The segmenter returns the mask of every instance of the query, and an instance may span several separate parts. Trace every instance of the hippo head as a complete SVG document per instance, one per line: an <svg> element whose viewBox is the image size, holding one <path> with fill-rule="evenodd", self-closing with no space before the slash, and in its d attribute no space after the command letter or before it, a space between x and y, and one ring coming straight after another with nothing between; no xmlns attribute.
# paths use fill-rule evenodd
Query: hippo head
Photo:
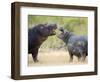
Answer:
<svg viewBox="0 0 100 82"><path fill-rule="evenodd" d="M56 34L55 30L57 29L57 25L55 24L40 24L38 28L38 30L41 36L46 36L44 37L55 35Z"/></svg>
<svg viewBox="0 0 100 82"><path fill-rule="evenodd" d="M65 42L67 41L65 40L68 40L72 34L72 33L62 28L60 28L59 31L61 32L57 37Z"/></svg>

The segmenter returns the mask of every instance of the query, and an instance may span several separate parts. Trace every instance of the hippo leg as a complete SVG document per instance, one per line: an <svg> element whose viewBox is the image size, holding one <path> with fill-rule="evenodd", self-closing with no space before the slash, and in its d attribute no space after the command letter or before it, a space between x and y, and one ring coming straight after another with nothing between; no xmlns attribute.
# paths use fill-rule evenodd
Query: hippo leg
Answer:
<svg viewBox="0 0 100 82"><path fill-rule="evenodd" d="M34 62L38 62L37 55L38 57L38 49L35 49L32 53L32 55Z"/></svg>
<svg viewBox="0 0 100 82"><path fill-rule="evenodd" d="M81 60L81 56L78 56L78 62L82 61Z"/></svg>
<svg viewBox="0 0 100 82"><path fill-rule="evenodd" d="M79 58L78 56L78 60L81 62L84 62L86 58L86 54L84 53L83 52Z"/></svg>
<svg viewBox="0 0 100 82"><path fill-rule="evenodd" d="M84 62L86 58L86 54L84 53L82 56L82 61Z"/></svg>
<svg viewBox="0 0 100 82"><path fill-rule="evenodd" d="M86 56L88 56L88 52L86 52Z"/></svg>
<svg viewBox="0 0 100 82"><path fill-rule="evenodd" d="M70 58L69 62L73 62L73 54L72 53L68 53L70 54Z"/></svg>
<svg viewBox="0 0 100 82"><path fill-rule="evenodd" d="M80 48L79 50L79 54L78 61L83 62L84 60L84 56L85 58L84 54Z"/></svg>

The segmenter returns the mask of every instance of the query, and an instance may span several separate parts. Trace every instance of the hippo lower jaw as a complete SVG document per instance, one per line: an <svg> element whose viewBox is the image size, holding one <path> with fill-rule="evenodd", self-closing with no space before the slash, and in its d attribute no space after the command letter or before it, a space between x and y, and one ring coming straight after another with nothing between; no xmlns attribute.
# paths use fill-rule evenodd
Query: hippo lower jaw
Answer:
<svg viewBox="0 0 100 82"><path fill-rule="evenodd" d="M56 35L56 32L54 30L53 33L50 35Z"/></svg>

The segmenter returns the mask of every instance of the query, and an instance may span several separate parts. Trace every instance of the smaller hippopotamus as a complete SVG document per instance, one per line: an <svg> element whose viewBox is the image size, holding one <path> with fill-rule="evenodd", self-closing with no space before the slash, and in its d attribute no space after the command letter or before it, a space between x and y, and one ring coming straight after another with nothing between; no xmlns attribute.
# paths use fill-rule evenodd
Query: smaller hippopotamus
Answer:
<svg viewBox="0 0 100 82"><path fill-rule="evenodd" d="M61 31L61 34L58 35L58 39L59 38L64 41L67 46L70 57L70 62L74 61L73 60L73 56L74 54L77 58L78 57L79 62L80 60L83 61L84 61L86 57L88 54L88 43L87 36L82 36L76 35L68 31L63 29L63 28L58 29Z"/></svg>
<svg viewBox="0 0 100 82"><path fill-rule="evenodd" d="M30 29L28 29L28 53L31 53L33 58L34 62L38 62L37 55L38 57L38 51L42 43L50 36L52 36L56 34L55 30L57 29L57 25L55 24L39 24L35 26Z"/></svg>

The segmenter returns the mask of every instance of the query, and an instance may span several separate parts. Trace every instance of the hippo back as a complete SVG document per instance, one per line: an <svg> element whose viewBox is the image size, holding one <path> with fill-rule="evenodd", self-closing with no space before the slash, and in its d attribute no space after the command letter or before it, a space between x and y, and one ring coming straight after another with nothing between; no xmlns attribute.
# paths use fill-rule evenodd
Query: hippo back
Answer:
<svg viewBox="0 0 100 82"><path fill-rule="evenodd" d="M78 50L82 50L80 51L82 52L85 53L83 52L87 53L88 52L87 48L88 50L87 46L88 48L87 36L71 36L69 39L67 44L69 51L73 51L73 50L79 53Z"/></svg>

